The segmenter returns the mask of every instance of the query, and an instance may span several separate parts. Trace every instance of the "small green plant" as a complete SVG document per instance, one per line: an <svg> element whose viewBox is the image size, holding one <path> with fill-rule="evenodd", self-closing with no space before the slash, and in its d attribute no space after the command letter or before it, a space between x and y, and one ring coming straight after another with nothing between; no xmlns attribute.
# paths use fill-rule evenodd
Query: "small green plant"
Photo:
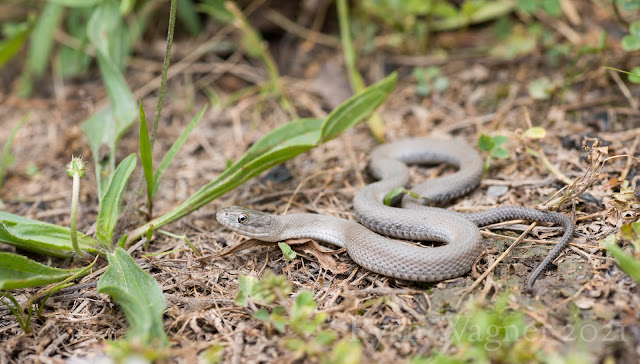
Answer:
<svg viewBox="0 0 640 364"><path fill-rule="evenodd" d="M506 136L498 135L492 137L486 134L482 133L478 139L478 148L482 151L488 153L485 159L484 166L484 172L488 171L490 165L493 158L506 159L510 157L509 151L502 146L509 140Z"/></svg>
<svg viewBox="0 0 640 364"><path fill-rule="evenodd" d="M618 234L611 234L599 243L607 249L607 250L616 261L621 270L627 274L637 282L640 283L640 222L634 222L622 226ZM618 241L629 241L631 245L633 252L629 252L624 250L618 245Z"/></svg>
<svg viewBox="0 0 640 364"><path fill-rule="evenodd" d="M280 346L293 352L293 360L308 360L314 358L323 363L360 363L362 349L359 342L345 339L339 340L335 332L328 330L323 330L322 327L327 318L327 313L317 313L317 305L310 291L301 291L296 294L294 300L289 299L291 288L285 276L276 275L268 271L261 280L240 275L239 282L239 290L236 299L236 303L244 307L251 307L255 318L265 323L269 329L274 328L280 333L288 335L280 341ZM277 301L278 305L268 308L257 308L255 304L270 306Z"/></svg>
<svg viewBox="0 0 640 364"><path fill-rule="evenodd" d="M557 88L555 84L546 77L543 77L530 81L528 88L529 93L531 97L537 100L546 100L550 98L555 92Z"/></svg>
<svg viewBox="0 0 640 364"><path fill-rule="evenodd" d="M472 309L469 315L461 315L451 318L452 328L450 339L456 352L452 354L435 353L428 357L416 357L410 363L415 364L475 363L519 363L540 362L539 341L529 339L540 334L531 326L526 324L522 313L508 308L509 296L506 292L500 296L490 308L477 304Z"/></svg>
<svg viewBox="0 0 640 364"><path fill-rule="evenodd" d="M443 75L441 69L436 66L431 66L426 68L419 67L413 68L413 75L417 82L416 93L420 96L429 96L433 91L442 92L449 88L450 83L449 78Z"/></svg>

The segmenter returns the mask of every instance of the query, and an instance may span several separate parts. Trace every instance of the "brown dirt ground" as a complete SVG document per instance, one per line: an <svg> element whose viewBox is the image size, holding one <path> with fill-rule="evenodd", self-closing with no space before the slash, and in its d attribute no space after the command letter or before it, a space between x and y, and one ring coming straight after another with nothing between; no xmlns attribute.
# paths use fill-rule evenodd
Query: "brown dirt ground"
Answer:
<svg viewBox="0 0 640 364"><path fill-rule="evenodd" d="M432 285L419 285L374 274L356 266L344 252L334 258L349 268L345 274L334 274L307 254L287 263L277 248L261 247L201 263L183 241L156 234L148 252L168 253L145 258L139 250L133 256L160 283L169 304L163 322L173 345L170 355L179 362L193 362L200 351L216 343L224 345L223 361L236 363L287 360L287 351L278 344L287 335L271 332L246 309L234 304L239 274L261 277L267 269L286 275L295 290L311 290L321 310L329 315L324 327L343 337L356 336L363 344L363 362L406 361L414 355L454 351L449 335L451 315L468 313L465 302L484 302L489 308L497 296L509 289L511 307L525 313L529 324L542 328L542 351L564 353L576 348L578 335L572 330L571 307L577 306L580 318L597 331L586 349L595 362L614 357L620 362L637 362L640 351L640 299L638 285L622 272L597 243L626 222L638 220L638 209L624 211L615 207L611 200L625 177L637 188L638 171L629 158L606 159L613 156L638 155L639 128L638 87L620 82L618 75L600 67L605 64L629 70L639 59L619 50L619 37L609 37L607 53L572 58L552 67L538 53L507 61L456 50L448 61L422 57L400 57L384 51L363 57L361 67L369 79L378 79L388 69L398 69L400 78L396 89L380 110L388 141L410 136L461 137L474 146L480 133L509 135L510 158L494 162L480 188L450 205L461 212L509 204L535 207L559 207L552 200L565 185L538 159L525 152L520 134L532 125L544 127L549 133L543 140L526 142L544 152L551 165L576 184L571 188L578 192L560 205L559 211L576 218L577 230L571 246L555 262L555 267L538 280L534 297L522 293L525 279L561 235L559 228L537 226L470 294L462 295L529 224L521 222L484 229L486 253L469 275ZM96 73L88 78L57 84L43 79L34 98L23 100L0 93L0 142L5 143L9 129L30 110L34 113L19 132L12 147L17 159L1 192L4 209L15 214L68 226L71 186L64 167L72 154L91 158L80 125L106 96ZM338 138L284 164L280 171L291 178L281 181L263 174L189 216L164 228L174 233L186 235L204 254L214 254L243 238L220 227L214 219L215 210L236 203L275 213L313 212L354 219L351 202L357 190L372 180L366 173L367 153L376 143L363 123ZM122 339L127 327L122 311L93 287L79 286L74 291L48 301L41 318L32 319L33 334L24 334L9 311L0 310L0 362L61 362L72 356L99 355L105 339ZM222 171L227 160L239 158L251 143L291 118L275 100L251 94L230 105L211 107L164 177L156 202L156 215L183 200ZM263 69L236 53L224 60L212 55L203 56L169 81L154 157L158 162L198 109L208 101L201 89L211 86L222 97L253 82L266 80ZM307 51L297 46L295 58L273 51L288 71L283 82L299 116L324 117L346 92L340 54L336 48L316 46ZM160 37L132 59L126 75L130 86L141 97L148 116L155 109L156 93L142 90L159 74L164 46ZM437 64L452 81L449 89L426 98L416 96L411 66ZM490 30L481 28L435 36L434 43L457 49L493 40ZM90 231L97 214L95 179L91 172L82 184L80 230ZM528 81L544 76L565 86L564 96L534 101L527 92ZM603 26L616 26L611 19L600 14L578 26L558 21L578 31L578 44L593 44L594 34ZM173 65L179 64L200 42L176 41ZM123 139L119 158L136 151L137 133L132 131ZM123 233L139 225L144 217L134 210L120 228ZM591 151L599 159L590 161L582 143L588 137L597 138L600 147ZM505 185L509 190L500 197L488 197L487 188ZM443 169L415 169L416 175L429 176ZM16 297L22 301L38 289L17 291ZM97 282L97 273L79 280L80 284ZM382 296L394 304L370 303ZM142 208L142 197L133 208ZM36 166L35 176L26 172Z"/></svg>

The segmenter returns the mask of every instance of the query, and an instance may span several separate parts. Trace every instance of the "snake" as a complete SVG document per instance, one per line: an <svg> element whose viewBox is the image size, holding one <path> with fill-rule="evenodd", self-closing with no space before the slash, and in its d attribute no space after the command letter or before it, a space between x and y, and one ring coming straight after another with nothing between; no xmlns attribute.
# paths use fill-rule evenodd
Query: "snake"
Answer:
<svg viewBox="0 0 640 364"><path fill-rule="evenodd" d="M561 213L519 206L501 206L478 212L458 212L435 206L466 195L478 187L482 178L484 166L483 160L475 149L457 139L448 140L425 137L403 139L378 146L370 152L369 172L378 181L367 185L355 194L353 208L358 222L327 215L306 213L282 215L275 215L240 206L225 207L216 213L216 219L221 225L244 236L268 242L277 242L304 238L313 239L344 248L353 261L370 271L398 279L421 282L436 282L458 277L468 273L484 249L479 227L515 219L550 223L562 226L564 230L562 237L530 275L526 284L526 290L532 292L535 281L564 250L574 234L575 226L572 219ZM454 173L425 181L411 188L412 193L401 195L395 206L388 206L382 201L389 191L406 186L410 180L410 164L447 164L457 168ZM429 247L414 241L442 243L437 246Z"/></svg>

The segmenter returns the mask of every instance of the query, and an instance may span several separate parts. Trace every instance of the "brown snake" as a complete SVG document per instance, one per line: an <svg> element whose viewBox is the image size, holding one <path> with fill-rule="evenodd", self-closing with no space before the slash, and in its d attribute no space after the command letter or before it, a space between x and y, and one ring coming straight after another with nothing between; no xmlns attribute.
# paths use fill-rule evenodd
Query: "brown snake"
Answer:
<svg viewBox="0 0 640 364"><path fill-rule="evenodd" d="M354 200L356 215L361 224L340 218L315 214L294 214L282 216L273 215L237 206L222 209L216 215L217 220L223 225L243 235L261 240L274 242L296 238L311 238L346 248L349 255L356 263L374 272L397 278L416 281L438 281L460 276L468 272L482 250L482 240L478 227L506 220L521 219L554 223L563 226L564 233L561 239L529 277L526 290L531 290L535 281L547 267L566 247L574 232L574 222L565 215L517 206L505 206L475 213L460 213L436 207L425 206L422 202L442 202L465 195L478 186L482 176L483 162L477 152L462 142L427 138L411 138L379 146L371 152L370 172L380 181L368 185L358 192ZM386 206L382 202L384 196L394 188L405 186L409 180L409 172L406 164L446 163L457 167L458 171L450 175L426 181L411 189L422 197L419 201L406 195L402 200L402 208ZM399 240L391 239L381 235L402 239L441 242L446 244L433 248L426 247Z"/></svg>

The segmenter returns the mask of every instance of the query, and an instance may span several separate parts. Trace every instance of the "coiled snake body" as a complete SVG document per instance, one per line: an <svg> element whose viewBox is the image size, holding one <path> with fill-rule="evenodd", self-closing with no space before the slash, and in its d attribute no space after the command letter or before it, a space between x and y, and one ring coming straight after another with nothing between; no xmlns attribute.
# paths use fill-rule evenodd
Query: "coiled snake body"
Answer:
<svg viewBox="0 0 640 364"><path fill-rule="evenodd" d="M216 215L217 220L223 225L243 235L265 241L275 242L295 238L311 238L345 248L354 261L367 269L385 275L406 280L431 282L457 277L467 273L482 250L482 241L478 227L502 221L517 219L548 222L564 226L564 233L561 239L529 277L526 289L531 290L536 279L545 269L566 247L574 232L574 225L571 219L559 213L542 211L518 206L504 206L476 213L460 213L436 207L424 206L424 202L442 202L465 195L478 186L482 176L483 161L477 152L462 142L427 138L410 138L376 147L371 154L370 171L379 181L368 185L357 193L353 203L359 223L335 217L313 214L296 214L277 216L237 206L222 209ZM409 181L409 172L406 164L447 163L457 167L458 171L450 175L426 181L410 189L421 196L420 201L405 195L401 203L403 208L390 207L383 204L383 197L394 188L405 186ZM387 238L383 235L401 239L442 242L446 244L433 248L425 247L399 240Z"/></svg>

